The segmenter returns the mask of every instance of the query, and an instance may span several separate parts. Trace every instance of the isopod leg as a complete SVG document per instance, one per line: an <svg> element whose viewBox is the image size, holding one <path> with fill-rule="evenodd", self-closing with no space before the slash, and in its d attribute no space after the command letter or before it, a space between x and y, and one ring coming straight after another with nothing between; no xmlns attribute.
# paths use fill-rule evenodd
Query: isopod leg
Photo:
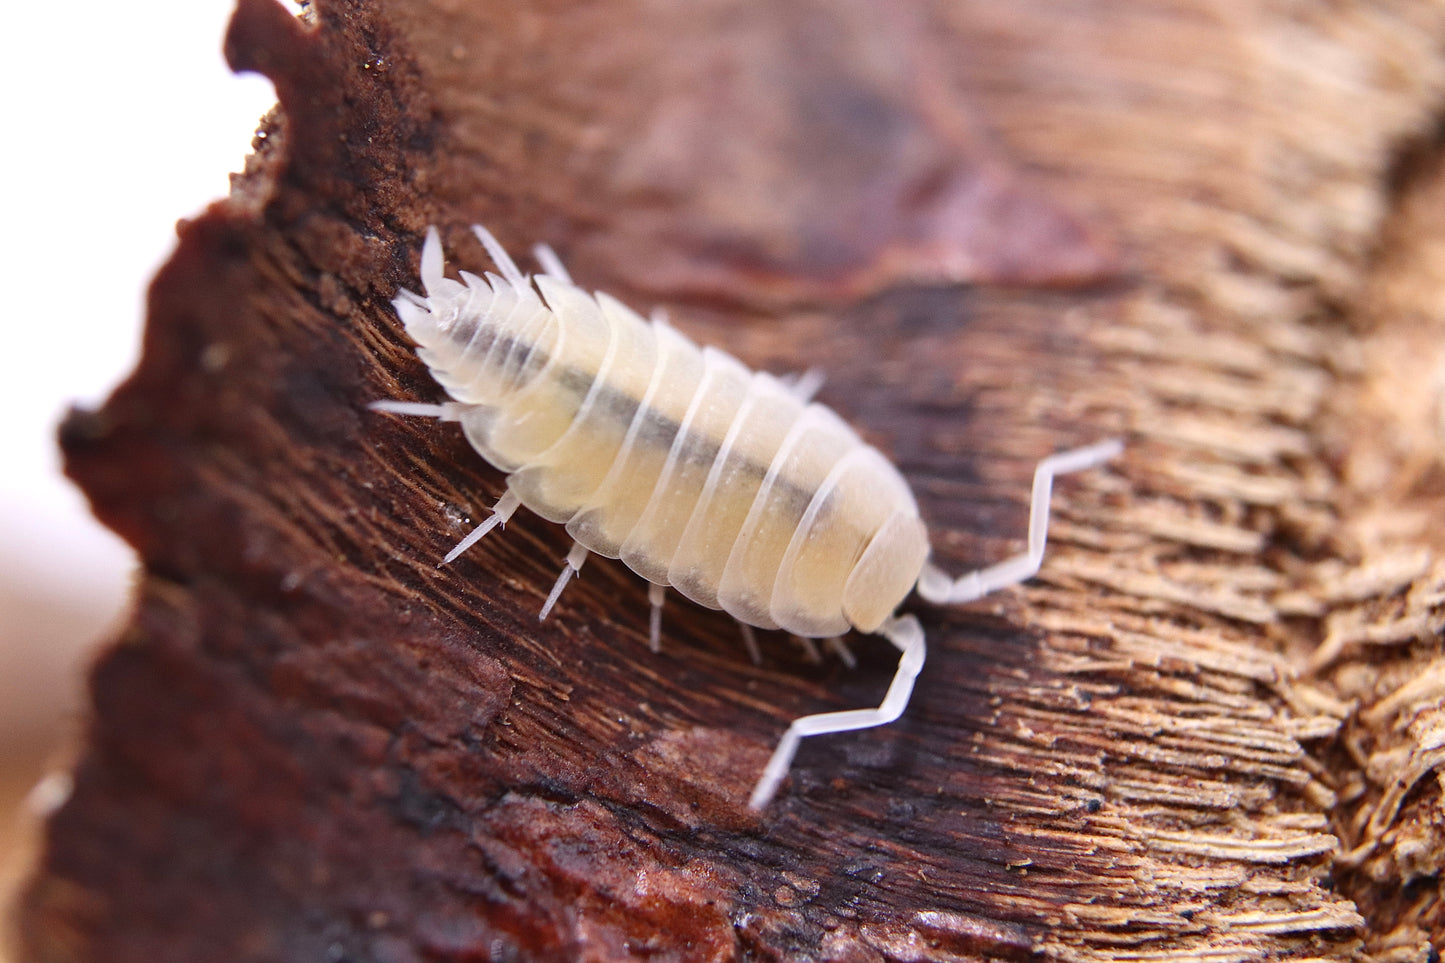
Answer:
<svg viewBox="0 0 1445 963"><path fill-rule="evenodd" d="M806 403L810 402L825 383L826 377L822 369L817 367L811 367L793 376L784 379L788 389L799 401Z"/></svg>
<svg viewBox="0 0 1445 963"><path fill-rule="evenodd" d="M857 668L857 659L842 636L834 636L824 639L824 646L831 652L851 671Z"/></svg>
<svg viewBox="0 0 1445 963"><path fill-rule="evenodd" d="M420 272L424 288L429 296L440 292L444 279L444 253L438 229L434 226L429 226L421 253Z"/></svg>
<svg viewBox="0 0 1445 963"><path fill-rule="evenodd" d="M548 244L541 243L534 245L533 252L534 256L538 263L542 267L545 274L555 279L569 284L573 283L569 273L554 250Z"/></svg>
<svg viewBox="0 0 1445 963"><path fill-rule="evenodd" d="M483 245L504 279L515 287L525 287L528 282L526 277L520 270L505 249L490 231L478 224L473 224L472 229L473 233Z"/></svg>
<svg viewBox="0 0 1445 963"><path fill-rule="evenodd" d="M954 579L932 564L926 564L917 584L918 595L935 604L960 604L972 601L996 590L1021 583L1037 574L1042 562L1046 543L1052 482L1056 476L1095 467L1117 456L1122 450L1122 440L1113 439L1085 447L1056 454L1043 459L1037 467L1033 479L1027 551L1002 562Z"/></svg>
<svg viewBox="0 0 1445 963"><path fill-rule="evenodd" d="M469 406L454 402L447 402L439 404L433 404L392 400L378 400L368 404L367 409L408 416L434 418L444 421L459 421L462 414Z"/></svg>
<svg viewBox="0 0 1445 963"><path fill-rule="evenodd" d="M666 586L654 583L649 583L650 621L650 647L653 653L660 653L662 610L666 594Z"/></svg>
<svg viewBox="0 0 1445 963"><path fill-rule="evenodd" d="M771 800L789 769L799 743L804 737L868 728L890 723L899 717L910 699L915 680L923 665L926 652L924 633L916 618L910 615L887 619L878 630L901 652L899 665L883 701L877 708L853 710L811 715L795 719L780 741L752 793L748 805L751 810L760 810Z"/></svg>
<svg viewBox="0 0 1445 963"><path fill-rule="evenodd" d="M823 661L821 652L813 639L795 634L789 635L799 647L806 659L814 665L821 665Z"/></svg>
<svg viewBox="0 0 1445 963"><path fill-rule="evenodd" d="M750 659L753 665L761 665L762 659L760 648L753 627L741 621L736 621Z"/></svg>
<svg viewBox="0 0 1445 963"><path fill-rule="evenodd" d="M473 530L446 555L440 564L444 565L450 563L471 547L495 527L504 526L520 505L520 498L508 489L493 507L493 514Z"/></svg>
<svg viewBox="0 0 1445 963"><path fill-rule="evenodd" d="M578 573L589 554L589 550L580 543L575 543L566 558L564 567L545 602L539 615L539 620L545 620L556 603L567 583Z"/></svg>

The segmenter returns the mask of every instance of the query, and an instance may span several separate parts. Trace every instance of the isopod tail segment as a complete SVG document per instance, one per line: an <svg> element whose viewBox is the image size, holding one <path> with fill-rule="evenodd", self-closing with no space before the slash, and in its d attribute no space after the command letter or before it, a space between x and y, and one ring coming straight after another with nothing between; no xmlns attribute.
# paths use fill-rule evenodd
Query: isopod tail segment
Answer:
<svg viewBox="0 0 1445 963"><path fill-rule="evenodd" d="M953 579L931 563L925 564L915 589L926 601L941 605L964 604L995 591L1024 582L1039 572L1045 552L1052 485L1056 476L1095 467L1118 456L1123 450L1122 440L1113 439L1053 455L1041 460L1034 473L1026 551L999 563ZM793 721L775 749L749 799L748 808L758 812L770 802L789 769L802 738L876 727L895 721L906 707L926 655L925 634L914 615L893 615L876 631L901 651L898 667L882 702L877 708L849 710L804 716Z"/></svg>

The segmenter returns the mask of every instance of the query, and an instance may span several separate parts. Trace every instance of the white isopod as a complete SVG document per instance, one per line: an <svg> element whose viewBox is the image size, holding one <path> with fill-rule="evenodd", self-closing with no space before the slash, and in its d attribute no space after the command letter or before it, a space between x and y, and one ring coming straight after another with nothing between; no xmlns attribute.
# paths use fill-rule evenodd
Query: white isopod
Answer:
<svg viewBox="0 0 1445 963"><path fill-rule="evenodd" d="M1051 484L1056 475L1098 465L1122 450L1114 439L1046 458L1035 471L1026 553L954 580L928 562L929 542L910 489L894 466L828 408L807 399L812 389L751 370L721 350L698 346L657 318L648 321L605 293L589 294L575 286L550 247L535 249L544 274L526 277L488 231L473 227L502 275L446 277L439 232L429 229L420 260L425 297L403 289L393 303L424 363L454 401L436 405L382 401L374 409L459 422L473 448L507 475L507 489L488 518L445 557L450 561L523 506L566 527L575 543L541 613L544 619L590 552L620 559L650 584L652 647L658 646L661 604L668 585L704 606L728 612L745 627L780 628L806 639L835 637L852 629L882 635L903 653L894 678L879 707L799 717L784 734L751 795L749 807L759 810L774 796L802 737L886 725L904 710L925 657L924 633L915 617L894 612L914 587L929 602L958 605L1036 574L1044 552Z"/></svg>

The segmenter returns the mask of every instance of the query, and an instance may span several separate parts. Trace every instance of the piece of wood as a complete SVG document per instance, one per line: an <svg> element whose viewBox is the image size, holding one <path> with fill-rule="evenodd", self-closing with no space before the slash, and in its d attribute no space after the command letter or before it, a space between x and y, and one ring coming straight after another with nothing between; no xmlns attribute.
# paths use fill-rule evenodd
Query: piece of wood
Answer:
<svg viewBox="0 0 1445 963"><path fill-rule="evenodd" d="M302 23L268 0L242 0L227 45L233 65L270 76L281 99L231 197L180 228L180 247L153 284L142 364L101 410L74 412L62 432L68 470L145 563L133 621L96 666L73 796L50 820L46 852L20 910L22 950L32 960L866 959L1430 959L1440 951L1445 584L1437 519L1445 499L1438 116L1445 84L1445 10L1404 0L1355 8L1018 2L895 9L863 3L535 4L326 0ZM677 326L762 368L828 372L822 396L898 462L915 485L941 564L961 572L1019 548L1033 463L1048 452L1127 431L1121 463L1061 483L1045 571L1028 586L955 611L913 603L931 652L909 713L893 727L806 742L776 803L759 816L743 804L774 742L794 715L877 703L895 660L878 640L855 640L859 669L811 665L781 636L753 667L727 618L679 603L667 608L663 653L648 652L646 590L618 564L591 563L546 624L535 616L569 542L560 528L523 515L448 568L435 565L501 490L455 429L368 413L371 399L440 398L387 303L399 286L414 286L421 230L438 222L466 267L487 266L461 229L482 220L516 251L547 240L585 285L668 306Z"/></svg>

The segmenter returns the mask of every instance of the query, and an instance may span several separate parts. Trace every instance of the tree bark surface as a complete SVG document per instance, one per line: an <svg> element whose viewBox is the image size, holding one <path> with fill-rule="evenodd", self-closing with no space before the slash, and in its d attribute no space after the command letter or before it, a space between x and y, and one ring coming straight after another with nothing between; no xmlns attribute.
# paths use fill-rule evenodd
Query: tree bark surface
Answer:
<svg viewBox="0 0 1445 963"><path fill-rule="evenodd" d="M142 363L99 411L75 411L62 431L68 470L145 564L130 625L96 663L71 797L49 820L46 850L19 909L22 952L32 961L646 959L662 960L1279 959L1439 960L1445 827L1445 534L1445 175L1445 7L1432 2L879 5L852 0L480 4L449 0L317 0L299 20L268 0L241 0L226 48L234 67L270 76L280 98L230 196L181 226L178 251L153 282ZM909 601L929 635L929 658L906 716L890 727L806 741L774 805L754 815L745 800L777 738L796 715L877 704L897 658L880 639L851 638L860 665L811 664L785 635L765 635L763 664L751 665L729 618L679 602L666 609L663 652L650 653L645 588L618 563L592 561L546 623L536 616L569 545L563 530L524 513L449 567L436 564L499 496L503 481L451 427L368 412L374 398L441 399L388 304L399 287L416 288L421 234L439 224L455 267L491 267L464 227L484 222L516 253L550 242L584 287L607 290L762 369L826 371L822 397L894 459L915 487L939 564L957 574L1020 550L1032 467L1047 453L1122 433L1129 446L1118 463L1060 481L1044 571L1026 585L954 610Z"/></svg>

